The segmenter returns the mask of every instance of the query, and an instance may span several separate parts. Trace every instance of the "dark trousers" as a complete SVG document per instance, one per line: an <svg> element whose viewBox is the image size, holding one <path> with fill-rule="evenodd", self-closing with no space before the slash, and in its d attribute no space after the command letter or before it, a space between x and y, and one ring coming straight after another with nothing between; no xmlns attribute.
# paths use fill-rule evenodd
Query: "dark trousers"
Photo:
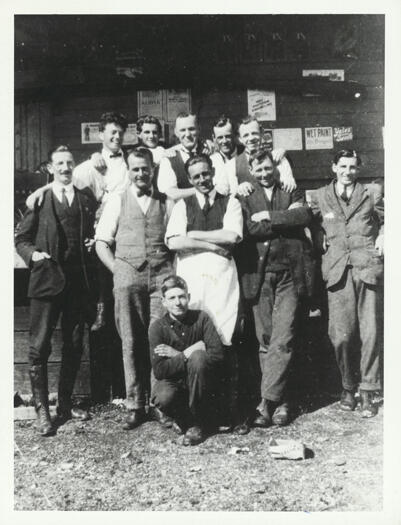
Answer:
<svg viewBox="0 0 401 525"><path fill-rule="evenodd" d="M276 402L280 402L286 394L286 389L289 367L292 359L298 306L298 297L289 269L275 272L266 272L258 303L253 306L256 334L259 344L259 356L262 375L261 388L261 397Z"/></svg>
<svg viewBox="0 0 401 525"><path fill-rule="evenodd" d="M153 403L165 413L174 418L180 419L188 413L188 408L192 419L191 424L199 425L203 426L208 421L211 410L211 399L215 391L216 381L215 376L207 362L207 357L206 352L198 350L192 353L187 363L187 372L186 376L175 380L169 379L155 380L152 399Z"/></svg>
<svg viewBox="0 0 401 525"><path fill-rule="evenodd" d="M381 287L364 283L359 277L358 272L353 269L348 269L339 283L328 290L329 326L329 336L334 348L337 362L341 373L343 388L352 391L358 386L359 374L361 381L359 387L363 390L375 391L380 389L380 365L379 361L382 333L381 329L383 312Z"/></svg>
<svg viewBox="0 0 401 525"><path fill-rule="evenodd" d="M30 305L30 332L29 365L41 365L46 367L51 350L51 338L59 317L61 313L62 351L62 359L59 380L59 401L69 405L77 372L79 367L83 349L83 338L85 322L90 322L90 300L80 272L66 272L66 285L63 291L55 297L32 298Z"/></svg>

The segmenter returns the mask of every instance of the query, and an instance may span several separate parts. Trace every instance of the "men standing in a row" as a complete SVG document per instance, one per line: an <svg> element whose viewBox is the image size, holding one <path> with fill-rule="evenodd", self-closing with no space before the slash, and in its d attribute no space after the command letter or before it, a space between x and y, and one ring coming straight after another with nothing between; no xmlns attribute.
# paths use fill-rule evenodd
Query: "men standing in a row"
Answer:
<svg viewBox="0 0 401 525"><path fill-rule="evenodd" d="M126 406L129 413L123 428L128 430L141 424L145 419L145 406L150 389L150 367L148 337L148 328L151 321L160 318L163 312L160 290L164 278L172 272L171 255L164 241L166 227L172 203L167 198L151 187L154 170L152 156L148 149L138 148L130 152L127 159L130 185L122 195L116 193L110 197L104 209L96 231L96 250L100 259L113 274L114 281L115 321L122 343L124 370L126 390ZM115 243L115 255L112 249Z"/></svg>
<svg viewBox="0 0 401 525"><path fill-rule="evenodd" d="M159 409L181 424L182 430L186 430L183 445L196 445L204 439L206 428L211 421L212 396L217 390L220 367L223 357L222 344L213 323L207 314L200 310L188 309L190 297L186 283L181 277L170 275L164 281L162 285L163 304L167 311L166 315L152 323L149 330L149 340L155 381L152 400Z"/></svg>
<svg viewBox="0 0 401 525"><path fill-rule="evenodd" d="M382 297L383 275L383 232L384 214L382 193L376 185L364 185L358 182L361 159L354 150L341 150L333 157L332 170L336 177L332 184L312 192L311 208L324 233L324 241L322 245L322 274L327 286L329 315L329 336L333 345L342 380L343 390L340 406L343 410L353 411L356 406L355 393L360 379L361 417L371 417L377 414L377 406L372 403L372 393L380 388L380 376L379 355L382 342L380 337L383 310ZM356 357L360 347L360 356L359 364Z"/></svg>
<svg viewBox="0 0 401 525"><path fill-rule="evenodd" d="M240 197L244 218L244 242L240 245L239 268L244 298L252 304L255 323L256 334L259 344L259 355L262 374L261 389L261 401L257 409L258 414L254 422L255 426L267 427L272 424L285 425L290 421L290 411L287 387L288 374L295 346L296 328L302 297L310 295L312 290L313 264L310 244L305 236L304 228L310 224L311 214L305 202L304 193L298 189L290 193L282 190L278 182L273 160L270 151L260 150L250 157L249 164L252 184L254 191L246 197Z"/></svg>
<svg viewBox="0 0 401 525"><path fill-rule="evenodd" d="M65 420L72 417L82 420L88 419L88 412L71 406L71 397L83 349L82 343L85 320L87 320L90 303L90 277L93 271L90 267L88 251L92 240L96 205L92 195L78 189L71 183L74 164L73 156L66 146L59 146L49 155L54 179L51 189L45 191L42 203L27 211L16 238L16 249L31 270L28 295L31 299L30 310L30 326L29 371L40 433L44 436L54 433L49 414L48 395L47 363L51 350L51 337L61 312L62 350L62 359L59 379L57 412L60 419Z"/></svg>

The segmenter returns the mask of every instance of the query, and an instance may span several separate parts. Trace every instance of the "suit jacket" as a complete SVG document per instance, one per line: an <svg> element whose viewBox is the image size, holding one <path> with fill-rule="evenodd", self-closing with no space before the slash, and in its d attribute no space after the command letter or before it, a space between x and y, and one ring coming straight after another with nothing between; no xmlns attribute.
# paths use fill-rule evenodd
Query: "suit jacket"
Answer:
<svg viewBox="0 0 401 525"><path fill-rule="evenodd" d="M328 288L335 285L342 277L347 265L351 265L357 269L362 280L369 284L376 285L383 277L383 263L382 259L375 250L375 240L384 227L384 207L381 189L376 185L363 185L357 181L348 206L341 206L335 191L335 182L312 192L310 205L316 221L325 235L328 246L326 253L320 245L322 253L322 274Z"/></svg>
<svg viewBox="0 0 401 525"><path fill-rule="evenodd" d="M28 291L28 297L34 298L57 295L62 291L65 285L65 276L59 261L59 228L53 201L55 197L51 189L45 192L42 204L26 212L16 238L16 250L31 270ZM97 204L90 191L80 190L74 187L75 197L78 201L80 213L80 248L82 269L88 289L90 281L88 275L89 256L84 245L84 239L93 237L94 231L94 220ZM51 255L51 259L43 259L33 263L31 259L34 251L44 251Z"/></svg>
<svg viewBox="0 0 401 525"><path fill-rule="evenodd" d="M239 247L237 260L240 279L244 298L250 300L256 299L260 291L263 281L271 239L280 238L285 257L289 262L290 269L298 295L312 295L314 272L314 264L311 244L306 237L304 230L311 223L311 214L305 202L304 192L298 189L290 193L285 192L276 185L273 194L272 203L269 202L262 187L253 179L252 183L256 190L247 197L240 197L244 218L244 240ZM271 217L270 221L253 222L251 218L254 213L269 209ZM289 210L288 208L295 202L299 203L303 206Z"/></svg>

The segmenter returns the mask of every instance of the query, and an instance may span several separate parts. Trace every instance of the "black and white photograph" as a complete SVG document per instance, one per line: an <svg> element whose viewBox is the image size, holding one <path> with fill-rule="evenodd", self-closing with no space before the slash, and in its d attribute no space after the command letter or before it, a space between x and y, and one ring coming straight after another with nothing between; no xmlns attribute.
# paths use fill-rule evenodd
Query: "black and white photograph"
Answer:
<svg viewBox="0 0 401 525"><path fill-rule="evenodd" d="M377 12L313 12L264 7L243 13L158 11L96 11L95 5L87 12L28 9L12 14L12 132L9 182L14 206L13 239L12 342L8 375L12 376L13 420L6 424L12 434L12 512L19 517L22 511L100 511L99 520L114 519L104 511L152 511L171 519L174 511L206 512L251 512L263 519L295 512L300 520L319 513L368 516L355 523L389 523L400 523L400 513L384 521L386 474L383 466L399 459L399 437L385 430L385 423L400 419L399 400L389 395L386 371L400 345L388 337L387 313L384 266L390 244L384 234L388 168L387 42L391 11L377 4ZM390 487L401 486L398 476Z"/></svg>

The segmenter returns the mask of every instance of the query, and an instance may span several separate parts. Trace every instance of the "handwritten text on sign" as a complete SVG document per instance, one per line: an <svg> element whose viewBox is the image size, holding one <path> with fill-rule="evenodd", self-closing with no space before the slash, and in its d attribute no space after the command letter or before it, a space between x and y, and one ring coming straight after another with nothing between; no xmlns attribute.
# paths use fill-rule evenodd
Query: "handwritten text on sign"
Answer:
<svg viewBox="0 0 401 525"><path fill-rule="evenodd" d="M275 92L269 91L252 90L248 90L248 111L249 115L255 116L258 120L263 121L276 121L276 107Z"/></svg>
<svg viewBox="0 0 401 525"><path fill-rule="evenodd" d="M333 149L333 132L332 127L318 127L314 128L305 128L305 150L326 149Z"/></svg>

